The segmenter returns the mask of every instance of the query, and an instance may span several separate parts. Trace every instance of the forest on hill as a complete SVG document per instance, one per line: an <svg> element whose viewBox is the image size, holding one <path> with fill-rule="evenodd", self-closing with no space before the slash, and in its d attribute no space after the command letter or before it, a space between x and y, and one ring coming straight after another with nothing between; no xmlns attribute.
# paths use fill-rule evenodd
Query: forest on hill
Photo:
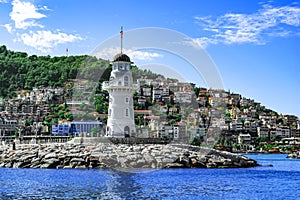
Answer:
<svg viewBox="0 0 300 200"><path fill-rule="evenodd" d="M0 97L5 98L10 98L15 95L14 91L21 90L30 90L34 87L40 87L38 86L49 87L47 86L54 87L61 86L70 79L74 79L78 77L90 80L97 81L99 80L92 80L99 77L94 74L101 74L100 82L108 80L111 70L111 66L108 60L99 59L93 56L88 55L68 56L45 56L29 55L25 52L17 52L9 50L5 45L0 46ZM142 76L154 77L158 75L148 70L141 70L136 67L138 66L132 66L131 69L135 78Z"/></svg>

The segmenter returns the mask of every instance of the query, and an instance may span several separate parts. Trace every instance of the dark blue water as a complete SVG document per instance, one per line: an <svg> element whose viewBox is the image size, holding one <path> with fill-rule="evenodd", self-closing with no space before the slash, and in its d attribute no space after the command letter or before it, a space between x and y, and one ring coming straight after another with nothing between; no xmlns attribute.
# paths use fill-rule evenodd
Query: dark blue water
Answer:
<svg viewBox="0 0 300 200"><path fill-rule="evenodd" d="M247 156L255 159L264 166L260 167L245 169L180 169L144 171L136 173L131 173L114 170L78 170L74 169L68 170L64 169L56 170L34 169L6 169L0 168L0 199L252 199L300 199L300 160L285 159L286 155L280 155L276 154L270 155L247 154ZM273 167L267 166L269 164L273 165Z"/></svg>

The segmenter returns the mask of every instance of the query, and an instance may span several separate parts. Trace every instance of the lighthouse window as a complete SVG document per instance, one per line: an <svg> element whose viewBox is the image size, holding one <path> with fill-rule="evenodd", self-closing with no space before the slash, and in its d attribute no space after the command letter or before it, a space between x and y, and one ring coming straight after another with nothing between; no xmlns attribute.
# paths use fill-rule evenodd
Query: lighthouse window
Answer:
<svg viewBox="0 0 300 200"><path fill-rule="evenodd" d="M127 97L125 97L125 103L129 103L129 98Z"/></svg>
<svg viewBox="0 0 300 200"><path fill-rule="evenodd" d="M117 64L114 64L114 70L117 70L118 67Z"/></svg>
<svg viewBox="0 0 300 200"><path fill-rule="evenodd" d="M122 65L120 65L120 70L124 70L124 66Z"/></svg>
<svg viewBox="0 0 300 200"><path fill-rule="evenodd" d="M129 80L128 76L124 76L124 86L128 86L128 78Z"/></svg>
<svg viewBox="0 0 300 200"><path fill-rule="evenodd" d="M125 117L128 117L129 115L129 109L127 107L125 110Z"/></svg>
<svg viewBox="0 0 300 200"><path fill-rule="evenodd" d="M126 64L126 70L129 70L129 64Z"/></svg>

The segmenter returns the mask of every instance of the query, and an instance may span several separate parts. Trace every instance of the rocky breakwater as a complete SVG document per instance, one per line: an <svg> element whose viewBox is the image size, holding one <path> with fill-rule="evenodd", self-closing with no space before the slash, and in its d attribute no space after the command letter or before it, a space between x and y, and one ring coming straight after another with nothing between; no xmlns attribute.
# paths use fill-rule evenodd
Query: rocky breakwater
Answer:
<svg viewBox="0 0 300 200"><path fill-rule="evenodd" d="M289 158L300 159L300 151L296 151L298 152L294 152L290 154L288 154L287 158Z"/></svg>
<svg viewBox="0 0 300 200"><path fill-rule="evenodd" d="M243 156L223 151L187 145L179 145L174 144L164 145L145 144L141 145L116 145L108 143L104 144L101 143L93 146L74 144L61 144L39 145L19 145L15 151L4 147L0 148L0 167L13 168L238 168L254 167L258 165L256 161Z"/></svg>

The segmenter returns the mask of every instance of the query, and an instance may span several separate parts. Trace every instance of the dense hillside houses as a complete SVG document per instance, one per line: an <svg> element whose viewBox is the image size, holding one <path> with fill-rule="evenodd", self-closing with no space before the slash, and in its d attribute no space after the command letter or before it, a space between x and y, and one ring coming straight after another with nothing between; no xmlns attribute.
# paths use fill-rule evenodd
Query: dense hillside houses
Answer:
<svg viewBox="0 0 300 200"><path fill-rule="evenodd" d="M300 133L300 122L298 117L293 115L283 115L266 108L259 103L229 91L201 88L197 88L192 84L180 82L174 79L153 79L146 77L137 78L138 89L134 95L134 100L136 131L135 137L150 138L171 138L175 140L190 142L196 141L210 145L229 146L252 149L258 146L258 141L272 142L299 143ZM17 91L15 99L0 99L0 107L0 133L2 138L13 136L40 135L69 135L101 137L105 135L105 127L107 116L107 109L95 113L96 104L106 105L108 94L100 90L93 95L90 91L84 94L81 99L74 100L66 95L70 89L68 85L63 88L35 88L30 91ZM77 93L85 90L86 86L77 80L71 84ZM101 97L101 102L95 101Z"/></svg>

